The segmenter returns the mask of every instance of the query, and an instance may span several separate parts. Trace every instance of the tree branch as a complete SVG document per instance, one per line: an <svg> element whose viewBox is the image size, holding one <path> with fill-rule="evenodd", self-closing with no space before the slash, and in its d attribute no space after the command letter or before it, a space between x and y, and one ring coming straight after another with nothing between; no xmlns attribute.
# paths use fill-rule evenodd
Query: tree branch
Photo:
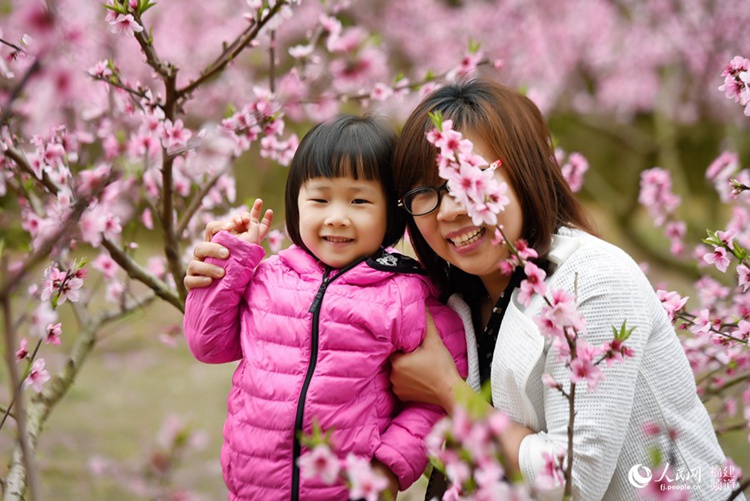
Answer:
<svg viewBox="0 0 750 501"><path fill-rule="evenodd" d="M203 200L208 193L215 185L218 181L230 168L226 167L218 172L206 183L202 187L195 195L186 209L185 209L176 229L176 233L178 237L182 235L186 229L195 213L200 209Z"/></svg>
<svg viewBox="0 0 750 501"><path fill-rule="evenodd" d="M92 321L87 317L83 311L78 312L81 317L87 319L71 350L68 360L61 373L46 384L42 393L32 400L28 413L29 454L33 453L38 441L38 437L55 405L67 394L80 370L83 363L92 350L95 344L97 331L109 322L122 318L131 312L148 304L156 298L153 293L149 292L129 304L127 308L112 312L105 312ZM28 473L23 462L23 453L18 446L14 451L6 481L4 501L25 501L26 478ZM75 304L71 302L72 307L77 308Z"/></svg>
<svg viewBox="0 0 750 501"><path fill-rule="evenodd" d="M266 16L258 22L250 25L234 40L200 76L200 77L181 89L177 90L178 99L183 99L205 82L224 70L230 62L246 48L257 36L259 32L268 22L275 15L276 15L287 2L284 0L278 2L270 10Z"/></svg>
<svg viewBox="0 0 750 501"><path fill-rule="evenodd" d="M184 304L168 285L143 268L129 256L118 246L112 241L104 237L101 244L109 251L110 255L117 263L131 278L139 281L153 290L155 294L174 306L181 312L184 312Z"/></svg>

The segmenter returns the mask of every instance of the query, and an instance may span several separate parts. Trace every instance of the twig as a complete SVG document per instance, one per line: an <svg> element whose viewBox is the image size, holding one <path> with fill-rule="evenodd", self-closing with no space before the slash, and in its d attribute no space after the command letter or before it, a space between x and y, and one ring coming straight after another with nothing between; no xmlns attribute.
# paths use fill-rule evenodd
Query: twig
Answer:
<svg viewBox="0 0 750 501"><path fill-rule="evenodd" d="M50 193L55 194L59 192L60 188L49 176L43 169L42 174L42 179L38 179L30 163L22 150L12 146L8 146L4 153L7 157L14 161L21 169L29 174L40 182Z"/></svg>
<svg viewBox="0 0 750 501"><path fill-rule="evenodd" d="M107 238L102 238L102 244L109 252L112 258L127 272L128 276L143 283L156 293L155 294L174 306L181 312L184 312L184 304L180 299L170 288L167 284L143 268L129 256L116 244Z"/></svg>
<svg viewBox="0 0 750 501"><path fill-rule="evenodd" d="M39 58L36 58L30 67L29 67L21 80L11 92L8 97L1 116L0 117L0 127L1 127L7 124L11 115L12 104L20 95L23 89L34 74L41 70L41 64Z"/></svg>
<svg viewBox="0 0 750 501"><path fill-rule="evenodd" d="M215 185L218 181L230 168L226 167L218 172L206 183L202 187L195 195L187 208L183 211L183 215L176 228L176 233L178 236L182 235L194 215L200 208L203 200L208 193Z"/></svg>
<svg viewBox="0 0 750 501"><path fill-rule="evenodd" d="M87 319L80 334L76 339L69 356L68 360L61 373L46 384L42 393L31 401L28 412L28 427L29 445L32 453L36 445L39 434L54 407L65 395L72 385L83 363L92 350L95 344L97 331L108 323L128 315L131 311L140 308L154 300L154 293L148 292L138 300L131 303L127 309L114 312L105 312L93 320ZM24 492L26 485L23 460L23 453L18 446L13 455L6 481L4 500L9 501L24 501ZM76 303L71 303L72 307L77 308ZM86 318L85 314L81 311L81 317Z"/></svg>
<svg viewBox="0 0 750 501"><path fill-rule="evenodd" d="M276 15L287 2L285 1L279 1L268 13L265 18L248 26L232 43L227 46L214 62L209 65L208 69L201 74L200 77L178 91L178 98L183 99L190 94L198 87L225 69L227 65L255 39L260 31L274 15Z"/></svg>
<svg viewBox="0 0 750 501"><path fill-rule="evenodd" d="M10 377L10 383L13 396L12 400L15 404L17 409L16 416L16 421L18 432L18 441L26 474L30 497L32 501L36 500L39 492L38 475L35 464L31 457L32 449L30 445L30 439L21 387L21 383L14 357L15 335L12 323L11 308L11 301L9 296L5 295L0 300L2 304L5 331L6 363ZM3 269L7 269L7 257L2 260Z"/></svg>

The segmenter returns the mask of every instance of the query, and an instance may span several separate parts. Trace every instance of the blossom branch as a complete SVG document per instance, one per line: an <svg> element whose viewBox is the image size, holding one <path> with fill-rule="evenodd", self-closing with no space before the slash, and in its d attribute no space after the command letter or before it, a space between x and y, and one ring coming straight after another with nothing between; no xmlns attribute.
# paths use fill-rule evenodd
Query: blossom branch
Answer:
<svg viewBox="0 0 750 501"><path fill-rule="evenodd" d="M225 48L215 61L208 66L208 69L201 73L200 77L177 91L177 96L180 100L191 94L195 89L221 72L255 39L260 31L268 22L274 16L279 13L282 7L287 4L287 0L283 0L276 3L270 10L265 17L256 22L251 23L236 39Z"/></svg>
<svg viewBox="0 0 750 501"><path fill-rule="evenodd" d="M40 71L42 67L39 58L36 58L30 67L29 67L19 83L14 88L10 93L3 108L3 112L0 118L0 127L7 124L12 114L12 104L21 94L24 88L33 76Z"/></svg>
<svg viewBox="0 0 750 501"><path fill-rule="evenodd" d="M155 295L149 292L129 304L127 308L112 312L104 312L93 320L89 318L84 310L73 303L73 307L78 309L77 313L84 321L81 332L76 339L62 373L55 377L45 385L43 392L35 397L32 401L27 414L27 430L29 441L29 454L33 453L37 444L39 436L53 408L67 393L72 386L81 367L95 345L97 332L105 325L128 315L133 311L143 307L153 301ZM4 501L23 501L26 484L30 471L23 461L24 454L18 446L13 454L9 472L6 478Z"/></svg>
<svg viewBox="0 0 750 501"><path fill-rule="evenodd" d="M150 273L142 267L129 256L116 244L106 238L102 238L102 244L109 252L111 256L130 277L141 282L153 290L155 294L174 306L181 312L184 312L184 303L171 289L166 283L160 280L154 275Z"/></svg>
<svg viewBox="0 0 750 501"><path fill-rule="evenodd" d="M15 361L14 350L16 343L15 331L12 324L11 305L11 298L7 295L2 295L1 300L4 320L6 364L9 373L12 396L12 402L16 402L16 423L18 430L18 443L23 465L26 471L26 479L28 483L30 497L32 501L36 500L39 492L38 475L36 465L31 456L32 450L30 437L28 433L26 416L20 379ZM7 269L7 258L3 257L3 269Z"/></svg>
<svg viewBox="0 0 750 501"><path fill-rule="evenodd" d="M200 209L203 200L210 190L215 186L218 181L230 168L226 167L214 175L211 179L207 181L195 195L187 207L183 212L183 216L178 223L176 230L178 236L183 234L196 212Z"/></svg>
<svg viewBox="0 0 750 501"><path fill-rule="evenodd" d="M29 161L22 150L12 146L8 146L4 152L5 156L14 161L19 168L31 175L33 178L38 180L50 193L55 194L59 192L60 188L49 176L47 172L43 170L41 179L38 178Z"/></svg>

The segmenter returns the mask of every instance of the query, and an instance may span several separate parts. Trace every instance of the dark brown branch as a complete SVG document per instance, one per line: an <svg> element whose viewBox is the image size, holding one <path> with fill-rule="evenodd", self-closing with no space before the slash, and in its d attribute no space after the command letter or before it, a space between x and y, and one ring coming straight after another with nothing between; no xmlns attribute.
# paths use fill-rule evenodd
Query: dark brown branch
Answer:
<svg viewBox="0 0 750 501"><path fill-rule="evenodd" d="M203 200L208 193L215 185L218 181L229 169L225 168L216 173L209 181L205 183L192 199L189 205L184 212L181 219L178 223L176 230L177 237L180 237L186 229L194 215L199 209Z"/></svg>
<svg viewBox="0 0 750 501"><path fill-rule="evenodd" d="M42 171L42 177L40 180L34 172L26 156L21 150L11 146L4 152L5 156L12 160L23 170L39 181L50 193L57 194L61 188L53 181L46 172Z"/></svg>
<svg viewBox="0 0 750 501"><path fill-rule="evenodd" d="M20 82L16 85L9 95L3 108L0 118L0 127L1 127L7 124L12 114L12 103L18 98L33 75L41 70L41 64L39 58L36 58L32 64L27 70Z"/></svg>
<svg viewBox="0 0 750 501"><path fill-rule="evenodd" d="M139 281L153 290L155 294L174 306L181 312L184 312L184 304L168 285L143 268L128 255L117 245L107 238L103 238L102 242L102 246L108 250L111 256L118 264L131 278Z"/></svg>
<svg viewBox="0 0 750 501"><path fill-rule="evenodd" d="M230 62L236 58L257 36L260 31L274 15L276 15L287 2L285 1L279 1L268 13L265 17L258 22L252 24L241 33L218 57L198 78L183 88L178 90L178 98L182 99L191 94L194 90L205 82L224 70Z"/></svg>

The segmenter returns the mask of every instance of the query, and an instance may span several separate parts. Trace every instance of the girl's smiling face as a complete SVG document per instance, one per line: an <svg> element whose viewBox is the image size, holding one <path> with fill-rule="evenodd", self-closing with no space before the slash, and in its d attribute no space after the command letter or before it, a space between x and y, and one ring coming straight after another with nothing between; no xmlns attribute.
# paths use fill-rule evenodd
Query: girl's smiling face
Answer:
<svg viewBox="0 0 750 501"><path fill-rule="evenodd" d="M341 268L363 257L374 254L380 247L385 235L387 219L387 208L386 197L379 181L340 177L334 178L317 177L307 180L301 187L298 197L300 237L307 248L320 261L333 268Z"/></svg>

